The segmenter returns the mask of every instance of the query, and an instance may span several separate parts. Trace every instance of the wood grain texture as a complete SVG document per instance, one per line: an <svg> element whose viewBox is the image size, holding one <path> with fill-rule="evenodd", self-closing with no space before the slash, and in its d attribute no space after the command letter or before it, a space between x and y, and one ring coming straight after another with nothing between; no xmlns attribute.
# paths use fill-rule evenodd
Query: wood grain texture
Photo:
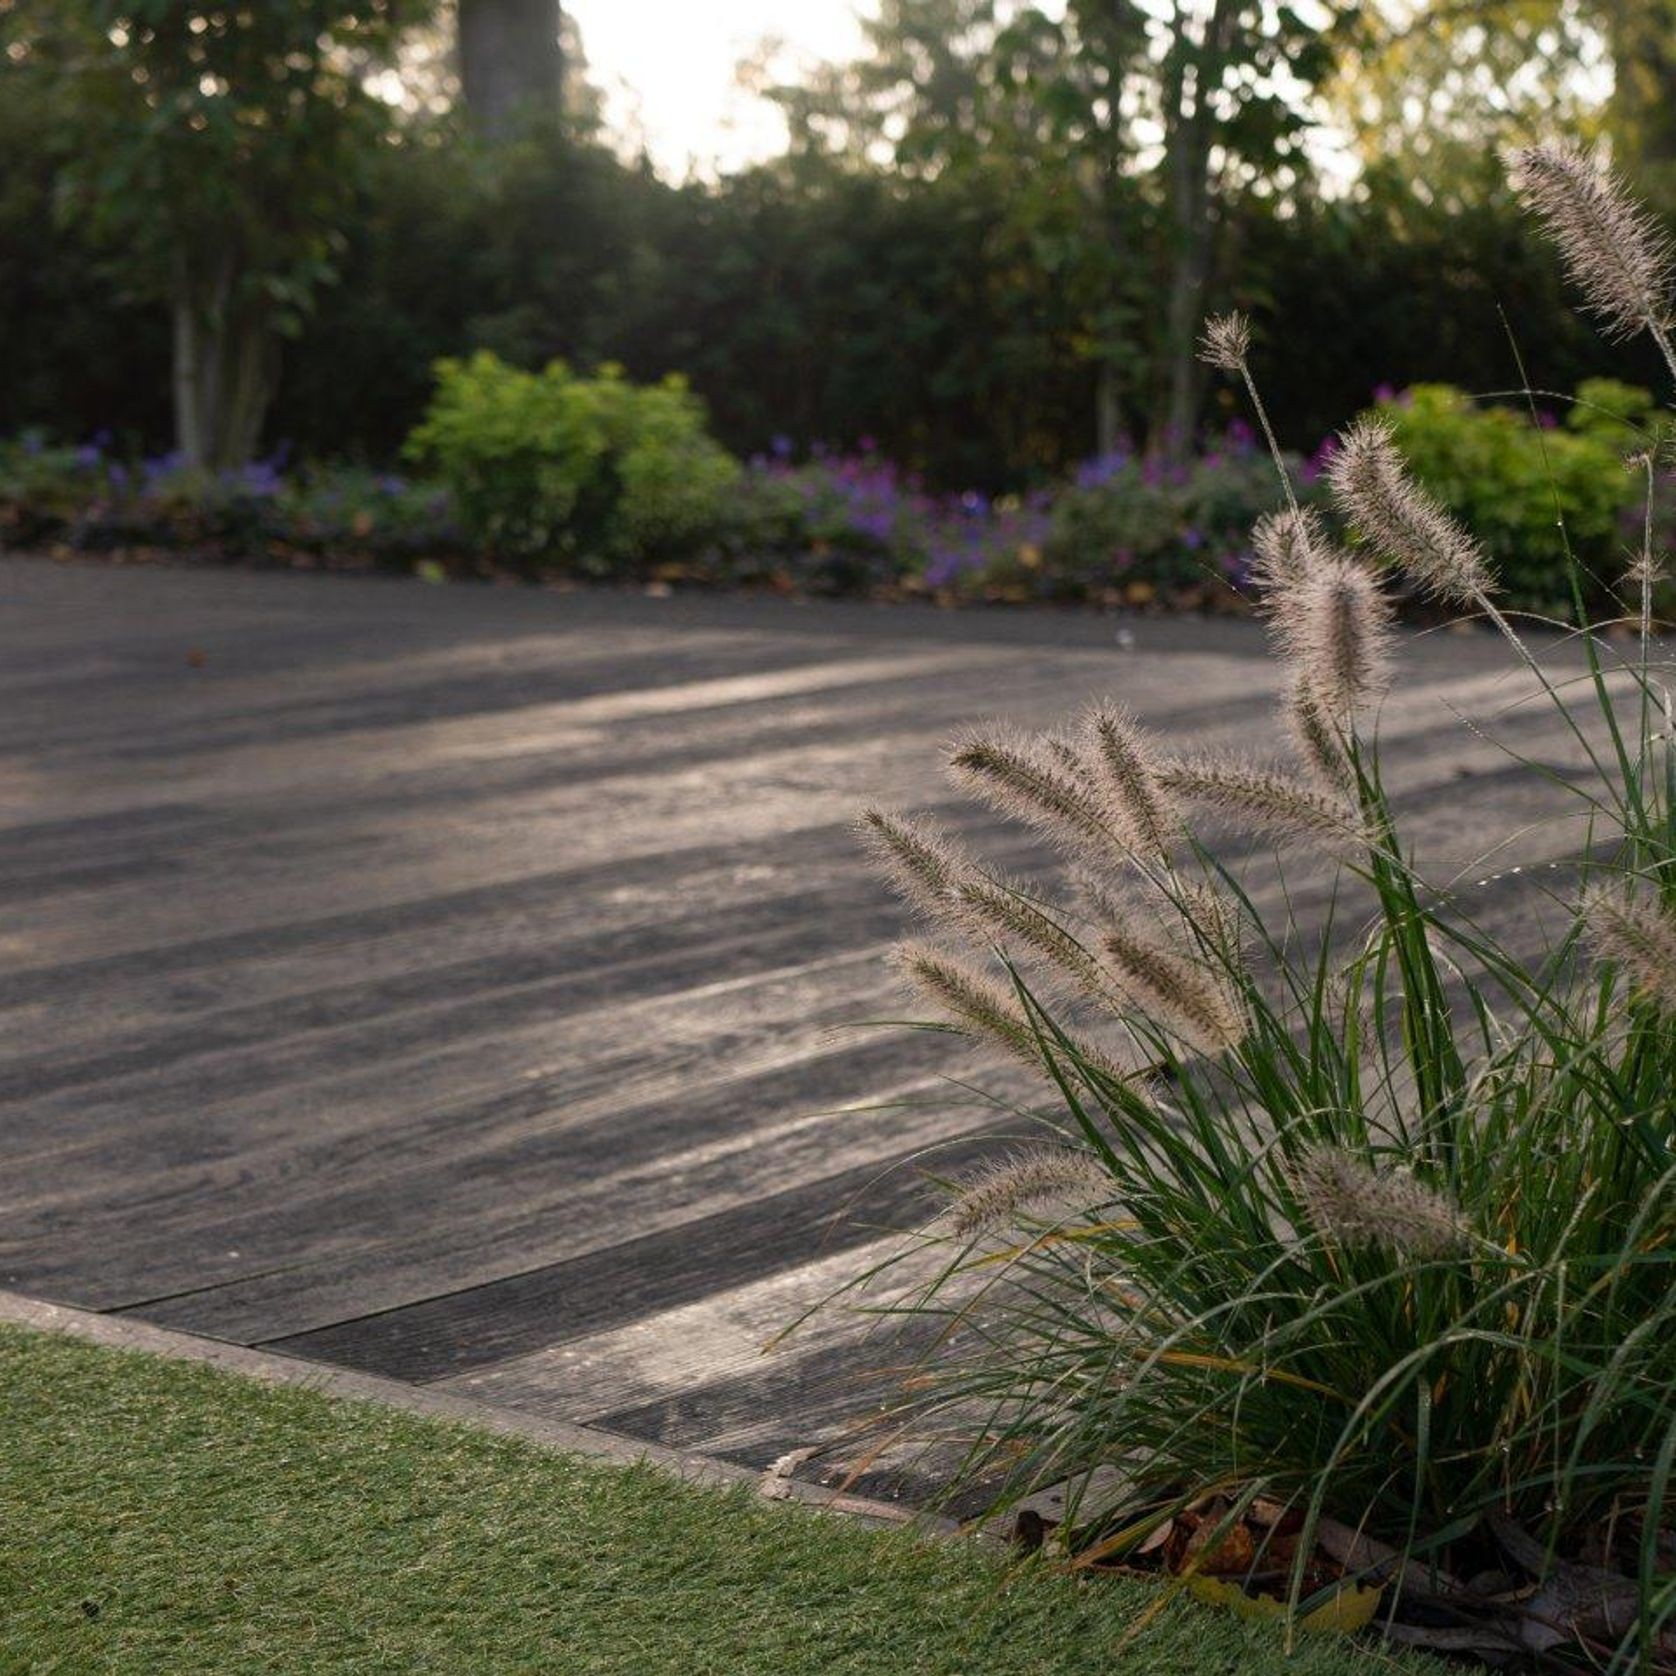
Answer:
<svg viewBox="0 0 1676 1676"><path fill-rule="evenodd" d="M972 1099L945 1080L972 1063L947 1037L868 1026L901 1010L882 963L902 916L859 859L848 822L867 800L933 810L1009 868L1036 864L1030 844L953 800L938 773L939 744L982 716L1046 726L1095 696L1114 695L1176 739L1268 758L1279 749L1263 635L1246 624L1110 620L422 585L336 578L60 565L10 558L0 575L0 1286L749 1461L842 1429L876 1398L879 1350L847 1316L823 1316L767 1358L762 1343L932 1204L925 1178L1024 1130L1011 1073L984 1073L1001 1105ZM1415 639L1381 729L1399 803L1415 834L1493 915L1522 911L1498 871L1564 856L1576 843L1560 798L1454 716L1491 717L1517 689L1488 636ZM1580 767L1580 752L1526 705L1498 717L1503 738L1563 777ZM1495 866L1468 867L1489 830L1525 831ZM1305 869L1288 881L1302 903L1320 889Z"/></svg>

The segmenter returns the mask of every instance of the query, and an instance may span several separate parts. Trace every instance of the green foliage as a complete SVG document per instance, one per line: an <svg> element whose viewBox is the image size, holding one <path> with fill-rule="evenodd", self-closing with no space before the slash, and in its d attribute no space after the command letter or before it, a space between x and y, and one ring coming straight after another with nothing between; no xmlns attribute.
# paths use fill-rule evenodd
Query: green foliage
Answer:
<svg viewBox="0 0 1676 1676"><path fill-rule="evenodd" d="M424 0L301 0L296 4L207 9L170 0L20 0L0 14L8 83L45 89L60 120L46 136L57 165L52 192L60 219L83 230L92 248L119 258L122 287L129 297L168 305L174 338L173 388L177 442L197 464L240 465L253 457L272 388L277 338L296 335L319 289L335 278L344 225L391 113L366 87L368 75L392 54L401 29L427 11Z"/></svg>
<svg viewBox="0 0 1676 1676"><path fill-rule="evenodd" d="M1561 426L1507 406L1478 404L1450 385L1421 385L1381 404L1420 480L1447 504L1459 510L1488 544L1507 594L1522 606L1565 617L1570 611L1572 574L1569 553L1583 569L1589 596L1598 600L1625 568L1625 542L1639 539L1638 516L1643 488L1622 466L1625 453L1646 443L1651 400L1648 392L1611 380L1585 381Z"/></svg>
<svg viewBox="0 0 1676 1676"><path fill-rule="evenodd" d="M587 379L557 360L538 373L523 372L484 350L466 361L444 360L437 367L437 393L407 446L408 457L435 467L468 529L504 557L536 563L560 561L588 573L607 574L700 547L720 528L739 467L707 434L702 406L677 376L653 386L635 386L612 364Z"/></svg>
<svg viewBox="0 0 1676 1676"><path fill-rule="evenodd" d="M282 6L204 9L170 0L19 0L7 28L19 51L17 75L54 76L70 84L64 125L49 137L66 155L57 186L61 213L86 225L96 242L121 249L128 288L166 298L175 295L178 269L220 253L236 271L236 284L262 297L278 330L295 332L313 290L330 275L344 211L384 123L385 109L365 91L361 77L428 8L411 0L308 0Z"/></svg>
<svg viewBox="0 0 1676 1676"><path fill-rule="evenodd" d="M1146 391L1157 330L1145 307L1157 291L1159 248L1142 206L1117 201L1099 245L1072 178L1049 184L1021 162L906 181L817 157L673 189L578 135L548 129L493 153L459 142L446 126L415 121L356 161L361 192L331 263L342 283L317 292L285 359L268 433L307 454L389 463L424 410L436 360L488 347L515 365L620 363L637 383L680 368L706 403L718 439L739 457L766 450L775 434L849 451L863 438L934 488L1024 492L1052 481L1100 450L1095 419L1100 366L1115 366L1121 391ZM1260 338L1255 360L1284 443L1305 453L1379 385L1445 380L1483 391L1515 384L1499 304L1539 386L1569 389L1601 363L1593 335L1562 309L1557 274L1512 236L1512 206L1485 182L1454 203L1412 206L1388 178L1372 176L1365 196L1323 203L1302 197L1284 217L1257 195L1227 206L1228 238L1243 253L1234 298L1254 311ZM157 449L169 441L167 321L133 297L138 271L90 242L86 224L53 225L57 164L38 134L73 131L68 90L0 67L0 137L14 163L0 185L0 316L14 323L0 395L0 432L37 424L76 438L107 427ZM1632 345L1603 364L1633 383L1653 376ZM1118 405L1120 429L1135 434L1151 411L1143 394ZM1207 420L1214 434L1234 412L1216 391ZM1133 283L1121 298L1102 275L1108 259ZM1309 332L1270 326L1306 318Z"/></svg>

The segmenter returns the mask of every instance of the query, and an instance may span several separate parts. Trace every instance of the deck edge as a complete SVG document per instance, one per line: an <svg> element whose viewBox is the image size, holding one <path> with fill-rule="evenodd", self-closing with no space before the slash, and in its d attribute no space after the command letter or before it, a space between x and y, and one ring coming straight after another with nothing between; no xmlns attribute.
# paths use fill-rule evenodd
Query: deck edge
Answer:
<svg viewBox="0 0 1676 1676"><path fill-rule="evenodd" d="M461 1423L608 1466L650 1465L689 1483L725 1488L763 1483L763 1474L737 1463L370 1374L39 1299L0 1289L0 1323L77 1337L113 1349L140 1352L204 1366L268 1383L311 1390L330 1397L374 1404L428 1419ZM779 1479L764 1500L838 1513L881 1526L909 1526L928 1535L946 1536L959 1532L955 1522L804 1481Z"/></svg>

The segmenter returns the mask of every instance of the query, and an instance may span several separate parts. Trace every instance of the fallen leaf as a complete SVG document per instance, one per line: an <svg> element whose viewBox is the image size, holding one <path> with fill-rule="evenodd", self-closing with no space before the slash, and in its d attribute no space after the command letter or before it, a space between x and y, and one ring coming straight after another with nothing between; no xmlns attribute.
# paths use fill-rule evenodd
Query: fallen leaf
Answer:
<svg viewBox="0 0 1676 1676"><path fill-rule="evenodd" d="M1298 1629L1312 1633L1352 1634L1366 1627L1373 1617L1384 1594L1383 1586L1363 1587L1347 1585L1298 1621ZM1284 1601L1273 1596L1248 1594L1236 1584L1214 1577L1193 1574L1185 1579L1187 1589L1199 1600L1226 1607L1245 1619L1271 1619L1283 1617L1287 1611Z"/></svg>

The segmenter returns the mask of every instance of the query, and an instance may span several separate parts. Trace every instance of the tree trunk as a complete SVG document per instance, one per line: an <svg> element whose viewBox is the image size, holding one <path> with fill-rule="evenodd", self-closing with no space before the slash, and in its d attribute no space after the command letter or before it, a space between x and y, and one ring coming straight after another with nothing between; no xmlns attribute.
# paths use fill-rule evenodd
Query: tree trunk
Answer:
<svg viewBox="0 0 1676 1676"><path fill-rule="evenodd" d="M183 258L177 263L173 309L173 395L177 449L187 464L215 471L237 468L254 459L276 379L276 342L260 309L238 298L233 258L223 254L206 280Z"/></svg>
<svg viewBox="0 0 1676 1676"><path fill-rule="evenodd" d="M1637 177L1637 185L1655 184L1668 194L1676 168L1676 5L1670 0L1608 0L1605 22L1614 71L1614 89L1607 113L1616 161ZM1649 174L1662 177L1650 184L1645 178Z"/></svg>
<svg viewBox="0 0 1676 1676"><path fill-rule="evenodd" d="M1101 457L1117 453L1125 441L1122 421L1121 386L1118 370L1108 358L1098 365L1096 391L1096 450Z"/></svg>
<svg viewBox="0 0 1676 1676"><path fill-rule="evenodd" d="M560 7L556 0L459 0L457 38L462 92L467 109L481 130L499 138L515 128L519 119L557 112L561 108L564 64L560 41Z"/></svg>
<svg viewBox="0 0 1676 1676"><path fill-rule="evenodd" d="M1202 46L1190 67L1186 50L1178 44L1175 65L1167 83L1165 156L1170 210L1171 260L1166 317L1164 427L1160 450L1170 458L1184 457L1192 447L1202 384L1196 348L1210 274L1213 232L1210 191L1211 154L1215 137L1215 117L1210 95L1219 84L1230 48L1238 10L1232 0L1216 0Z"/></svg>

